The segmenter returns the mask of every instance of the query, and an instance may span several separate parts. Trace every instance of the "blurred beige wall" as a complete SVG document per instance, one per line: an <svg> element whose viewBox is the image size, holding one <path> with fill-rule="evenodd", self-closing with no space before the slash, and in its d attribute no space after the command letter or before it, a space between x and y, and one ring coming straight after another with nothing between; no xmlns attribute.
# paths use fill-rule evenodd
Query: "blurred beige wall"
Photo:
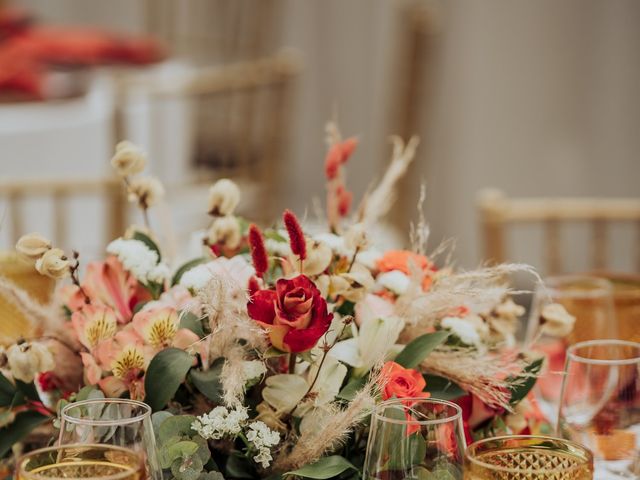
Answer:
<svg viewBox="0 0 640 480"><path fill-rule="evenodd" d="M405 204L414 205L420 181L425 179L428 189L426 209L435 244L443 238L457 237L457 256L462 266L474 266L481 258L474 202L477 191L491 185L515 196L571 195L638 196L640 175L640 2L629 0L551 0L525 1L503 0L445 0L426 3L432 8L435 31L429 76L431 96L416 100L424 110L421 152L411 174L410 189L416 195ZM400 14L412 1L364 0L334 0L312 1L282 0L282 44L299 48L305 56L305 72L299 85L290 166L279 188L286 192L283 204L304 212L311 194L322 197L323 124L337 112L344 134L360 134L361 146L349 166L348 175L356 193L361 194L373 178L378 178L389 150L383 149L385 136L391 131L389 114L394 103L394 86L403 72L396 69L398 39L408 33ZM143 0L21 0L51 20L68 23L89 22L127 31L142 31L146 26ZM526 231L514 234L515 256L522 260L539 263L539 240L533 232ZM623 228L614 234L615 268L628 271L630 240ZM567 237L571 269L580 270L588 249L576 230Z"/></svg>

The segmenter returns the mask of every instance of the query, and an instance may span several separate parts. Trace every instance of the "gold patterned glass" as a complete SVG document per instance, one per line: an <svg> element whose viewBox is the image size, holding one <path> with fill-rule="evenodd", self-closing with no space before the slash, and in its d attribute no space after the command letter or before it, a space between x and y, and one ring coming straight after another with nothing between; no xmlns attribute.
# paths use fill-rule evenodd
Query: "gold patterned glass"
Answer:
<svg viewBox="0 0 640 480"><path fill-rule="evenodd" d="M141 454L150 478L154 480L162 480L162 470L158 461L153 428L151 418L151 408L145 403L128 399L107 398L105 399L91 399L68 404L61 410L59 445L72 444L106 444L130 449Z"/></svg>
<svg viewBox="0 0 640 480"><path fill-rule="evenodd" d="M462 467L465 444L462 421L462 411L458 405L443 400L421 399L394 399L383 402L377 406L372 416L363 474L363 480L407 480L438 479L457 480L462 479Z"/></svg>
<svg viewBox="0 0 640 480"><path fill-rule="evenodd" d="M563 384L558 424L561 436L581 443L592 449L595 459L595 477L606 479L640 479L640 343L620 340L596 340L575 344L568 350L565 380Z"/></svg>
<svg viewBox="0 0 640 480"><path fill-rule="evenodd" d="M593 461L591 453L584 447L575 443L549 437L537 436L504 436L481 440L470 445L467 450L465 457L465 469L464 480L589 480L593 478Z"/></svg>
<svg viewBox="0 0 640 480"><path fill-rule="evenodd" d="M144 480L146 476L144 464L140 454L124 448L107 445L66 445L36 450L25 455L17 461L16 476L17 480L87 479L106 480Z"/></svg>
<svg viewBox="0 0 640 480"><path fill-rule="evenodd" d="M534 387L534 394L543 412L549 421L555 425L557 418L567 347L577 342L603 338L617 338L617 331L612 284L605 279L585 276L557 276L548 278L536 289L527 330L527 344L535 341L534 348L545 356L544 369ZM575 325L571 334L563 338L546 335L540 323L540 316L544 307L551 303L558 303L564 306L568 312L576 318Z"/></svg>

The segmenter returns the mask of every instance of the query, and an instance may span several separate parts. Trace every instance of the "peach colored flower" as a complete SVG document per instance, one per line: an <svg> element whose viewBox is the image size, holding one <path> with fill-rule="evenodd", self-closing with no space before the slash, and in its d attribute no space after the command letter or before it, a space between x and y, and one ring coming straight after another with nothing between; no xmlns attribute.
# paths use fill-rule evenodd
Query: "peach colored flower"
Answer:
<svg viewBox="0 0 640 480"><path fill-rule="evenodd" d="M117 328L117 320L115 314L111 308L107 307L97 306L89 304L85 304L78 310L72 314L71 323L76 336L80 343L90 350L94 349L99 343L112 337L116 334Z"/></svg>
<svg viewBox="0 0 640 480"><path fill-rule="evenodd" d="M355 321L358 326L360 326L368 320L372 320L389 317L394 315L394 308L393 304L384 298L371 294L367 294L362 301L358 302L355 307Z"/></svg>
<svg viewBox="0 0 640 480"><path fill-rule="evenodd" d="M85 352L80 353L84 368L85 378L89 384L94 385L98 383L101 379L103 370L97 363L95 358L89 353Z"/></svg>
<svg viewBox="0 0 640 480"><path fill-rule="evenodd" d="M143 311L137 313L132 320L132 325L134 329L147 345L151 345L154 349L159 350L171 346L184 349L199 340L198 335L187 329L179 328L179 319L178 312L174 309L170 307L164 307L151 310Z"/></svg>
<svg viewBox="0 0 640 480"><path fill-rule="evenodd" d="M419 269L424 270L431 268L432 265L426 256L405 250L388 250L381 258L377 260L377 267L382 272L386 272L394 270L398 270L410 276L409 262L411 260Z"/></svg>
<svg viewBox="0 0 640 480"><path fill-rule="evenodd" d="M430 397L430 393L423 391L426 386L426 382L421 374L417 371L413 369L408 369L403 367L397 363L390 361L384 364L381 373L382 400L386 400L394 397L400 399L405 399L426 398Z"/></svg>
<svg viewBox="0 0 640 480"><path fill-rule="evenodd" d="M117 257L110 256L103 262L90 262L82 279L82 287L90 298L92 304L109 307L114 311L119 324L127 323L132 319L133 309L137 304L151 299L149 292L137 281L133 275L125 270ZM85 303L82 295L76 287L67 306L73 311L80 309Z"/></svg>

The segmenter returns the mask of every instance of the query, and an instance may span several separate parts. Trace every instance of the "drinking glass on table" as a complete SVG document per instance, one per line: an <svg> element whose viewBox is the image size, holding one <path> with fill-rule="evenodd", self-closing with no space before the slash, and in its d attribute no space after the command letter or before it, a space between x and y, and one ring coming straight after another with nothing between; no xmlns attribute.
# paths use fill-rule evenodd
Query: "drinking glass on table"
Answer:
<svg viewBox="0 0 640 480"><path fill-rule="evenodd" d="M120 480L143 480L147 478L144 463L140 454L128 449L109 445L76 445L66 445L46 448L30 452L19 459L16 466L16 480L44 480L69 479Z"/></svg>
<svg viewBox="0 0 640 480"><path fill-rule="evenodd" d="M620 340L595 340L575 344L568 349L558 422L558 433L564 437L583 444L592 450L595 460L595 479L640 479L640 343Z"/></svg>
<svg viewBox="0 0 640 480"><path fill-rule="evenodd" d="M593 476L593 459L591 453L583 446L564 440L541 436L505 436L484 439L471 444L466 452L464 480L591 480Z"/></svg>
<svg viewBox="0 0 640 480"><path fill-rule="evenodd" d="M571 344L585 340L615 338L617 334L612 286L610 282L604 279L585 276L557 276L548 278L536 289L527 330L526 344L534 343L533 348L545 356L544 368L535 386L533 391L542 411L550 422L556 422L567 349ZM553 303L561 304L576 320L573 329L568 336L561 338L547 334L541 323L541 315L545 307Z"/></svg>
<svg viewBox="0 0 640 480"><path fill-rule="evenodd" d="M462 479L462 467L464 451L466 447L462 421L462 411L458 405L442 400L418 398L416 399L393 399L383 402L377 406L372 415L363 474L364 480L396 480L432 478Z"/></svg>
<svg viewBox="0 0 640 480"><path fill-rule="evenodd" d="M62 446L69 444L101 444L117 446L129 449L141 455L149 478L156 480L162 480L162 472L157 455L154 433L151 418L151 408L145 403L129 399L107 398L80 401L66 405L62 410L60 416L60 431L58 444Z"/></svg>

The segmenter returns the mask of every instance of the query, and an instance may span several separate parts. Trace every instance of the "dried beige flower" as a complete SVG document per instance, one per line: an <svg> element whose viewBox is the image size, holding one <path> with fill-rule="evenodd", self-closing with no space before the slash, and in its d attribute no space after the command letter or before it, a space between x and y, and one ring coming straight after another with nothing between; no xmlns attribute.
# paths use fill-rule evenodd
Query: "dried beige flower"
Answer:
<svg viewBox="0 0 640 480"><path fill-rule="evenodd" d="M16 249L20 256L27 260L34 261L38 260L43 255L52 247L50 241L43 236L37 233L30 233L21 237L16 244Z"/></svg>
<svg viewBox="0 0 640 480"><path fill-rule="evenodd" d="M345 235L345 243L346 247L352 250L366 250L369 246L368 234L367 234L365 226L363 223L356 223L350 227L347 231Z"/></svg>
<svg viewBox="0 0 640 480"><path fill-rule="evenodd" d="M494 310L497 316L501 317L508 320L516 320L525 313L525 308L515 303L511 298L507 298L507 299L498 305Z"/></svg>
<svg viewBox="0 0 640 480"><path fill-rule="evenodd" d="M41 274L54 279L62 279L70 274L70 263L63 250L56 248L51 248L45 252L43 256L36 261L35 268Z"/></svg>
<svg viewBox="0 0 640 480"><path fill-rule="evenodd" d="M116 151L111 160L111 164L118 175L124 177L137 174L143 171L146 165L147 159L145 154L139 147L128 141L122 141L116 145Z"/></svg>
<svg viewBox="0 0 640 480"><path fill-rule="evenodd" d="M53 356L47 347L40 343L25 342L20 344L15 344L10 347L7 352L8 366L14 378L27 383L32 382L38 373L54 370L55 364Z"/></svg>
<svg viewBox="0 0 640 480"><path fill-rule="evenodd" d="M331 294L341 296L347 300L355 303L361 301L364 297L375 285L375 281L367 268L359 264L355 264L352 268L351 272L345 273L335 276L331 276L330 281L330 288L329 290Z"/></svg>
<svg viewBox="0 0 640 480"><path fill-rule="evenodd" d="M223 216L215 218L210 227L207 234L207 239L210 245L221 244L229 248L234 249L238 247L242 239L242 235L240 229L240 225L236 217L232 215Z"/></svg>
<svg viewBox="0 0 640 480"><path fill-rule="evenodd" d="M164 195L165 191L161 182L154 177L141 177L132 180L129 184L128 188L129 192L129 200L138 202L141 208L145 209L157 204Z"/></svg>
<svg viewBox="0 0 640 480"><path fill-rule="evenodd" d="M567 312L564 306L556 303L552 303L545 306L542 310L540 317L541 328L543 333L551 336L560 338L565 337L570 334L573 329L576 318Z"/></svg>
<svg viewBox="0 0 640 480"><path fill-rule="evenodd" d="M240 199L240 190L236 184L236 183L228 179L219 179L214 185L210 187L209 194L208 209L208 213L213 216L224 216L231 215L239 203Z"/></svg>

